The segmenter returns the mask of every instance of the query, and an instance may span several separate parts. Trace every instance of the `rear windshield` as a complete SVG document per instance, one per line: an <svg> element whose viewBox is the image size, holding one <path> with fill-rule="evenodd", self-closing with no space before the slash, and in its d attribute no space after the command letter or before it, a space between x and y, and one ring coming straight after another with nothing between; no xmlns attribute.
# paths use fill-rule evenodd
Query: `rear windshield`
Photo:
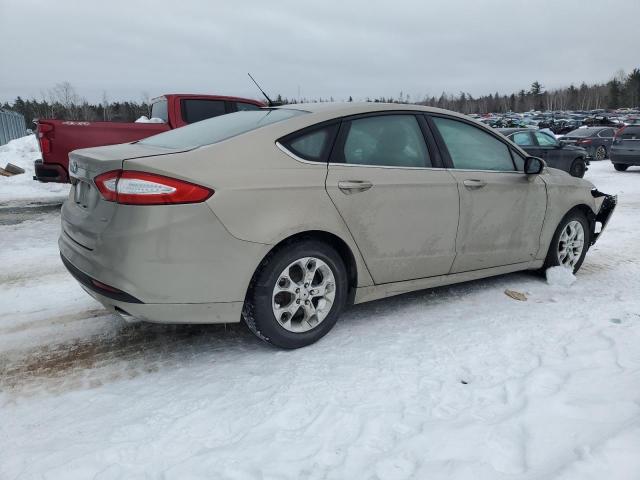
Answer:
<svg viewBox="0 0 640 480"><path fill-rule="evenodd" d="M139 142L140 144L170 149L193 148L213 144L237 135L251 131L270 124L288 119L308 112L290 109L261 109L254 111L241 111L208 119L149 137Z"/></svg>
<svg viewBox="0 0 640 480"><path fill-rule="evenodd" d="M626 126L619 135L623 140L640 140L640 127L635 127Z"/></svg>
<svg viewBox="0 0 640 480"><path fill-rule="evenodd" d="M580 128L570 132L565 136L568 137L589 137L593 135L599 131L601 129L587 128Z"/></svg>

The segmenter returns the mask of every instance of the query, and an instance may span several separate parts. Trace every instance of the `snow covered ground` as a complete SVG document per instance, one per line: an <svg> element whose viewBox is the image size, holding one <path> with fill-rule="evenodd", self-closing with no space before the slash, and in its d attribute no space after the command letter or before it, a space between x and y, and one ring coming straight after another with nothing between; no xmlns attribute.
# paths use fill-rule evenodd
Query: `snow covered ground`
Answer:
<svg viewBox="0 0 640 480"><path fill-rule="evenodd" d="M54 209L0 211L0 479L132 479L139 478L190 479L564 479L640 479L640 375L640 168L616 173L608 160L593 164L586 176L605 192L619 194L619 205L601 241L590 251L576 281L556 273L549 280L522 273L411 294L354 307L338 323L335 329L318 344L294 352L274 350L256 339L242 326L165 326L127 323L109 314L79 288L60 263L56 245L59 217ZM505 288L526 294L528 301L518 301L504 294Z"/></svg>
<svg viewBox="0 0 640 480"><path fill-rule="evenodd" d="M25 173L9 177L0 177L0 206L8 204L25 203L43 203L60 202L65 199L69 191L69 185L54 183L41 183L33 181L34 169L33 164L34 160L42 158L35 135L30 135L12 141L5 145L0 146L0 167L5 167L8 162L25 169Z"/></svg>

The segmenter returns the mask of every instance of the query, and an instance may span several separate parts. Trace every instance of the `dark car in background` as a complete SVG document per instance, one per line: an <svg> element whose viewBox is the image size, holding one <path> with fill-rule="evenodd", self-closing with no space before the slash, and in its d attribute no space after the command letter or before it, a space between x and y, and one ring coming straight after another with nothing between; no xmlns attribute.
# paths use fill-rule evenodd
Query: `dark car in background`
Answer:
<svg viewBox="0 0 640 480"><path fill-rule="evenodd" d="M617 132L612 145L610 157L615 169L619 171L623 171L627 170L629 166L640 166L640 125L632 125L622 128Z"/></svg>
<svg viewBox="0 0 640 480"><path fill-rule="evenodd" d="M587 170L587 165L589 164L587 151L583 148L578 146L560 143L555 137L542 131L524 128L509 128L505 129L496 129L501 133L525 150L530 155L544 159L548 166L565 171L576 177L582 178Z"/></svg>
<svg viewBox="0 0 640 480"><path fill-rule="evenodd" d="M602 160L607 158L615 135L616 129L609 127L582 127L574 130L566 134L560 141L562 143L578 146L583 148L587 151L589 156L596 160Z"/></svg>

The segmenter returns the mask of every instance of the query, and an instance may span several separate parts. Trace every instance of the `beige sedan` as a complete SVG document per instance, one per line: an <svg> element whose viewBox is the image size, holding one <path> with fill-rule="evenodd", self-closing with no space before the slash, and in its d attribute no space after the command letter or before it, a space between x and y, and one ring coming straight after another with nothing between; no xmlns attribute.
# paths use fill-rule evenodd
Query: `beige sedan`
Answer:
<svg viewBox="0 0 640 480"><path fill-rule="evenodd" d="M317 341L333 327L345 306L416 290L517 271L562 265L576 272L615 208L616 198L598 192L589 182L548 167L493 130L457 113L412 105L343 103L298 105L239 112L206 120L134 143L74 151L70 156L71 193L62 210L62 229L59 245L63 262L90 295L119 315L155 322L227 323L243 320L260 338L283 348L297 348Z"/></svg>

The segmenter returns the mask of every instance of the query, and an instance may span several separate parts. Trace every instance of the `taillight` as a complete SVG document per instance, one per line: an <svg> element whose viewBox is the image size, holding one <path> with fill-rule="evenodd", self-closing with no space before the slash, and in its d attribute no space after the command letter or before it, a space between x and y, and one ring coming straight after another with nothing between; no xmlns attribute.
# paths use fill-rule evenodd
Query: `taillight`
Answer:
<svg viewBox="0 0 640 480"><path fill-rule="evenodd" d="M578 140L577 143L583 145L587 145L592 143L592 140L590 139L580 139L582 140Z"/></svg>
<svg viewBox="0 0 640 480"><path fill-rule="evenodd" d="M130 205L159 205L197 203L207 200L215 191L189 182L147 172L115 170L101 174L94 179L95 184L105 200Z"/></svg>
<svg viewBox="0 0 640 480"><path fill-rule="evenodd" d="M54 126L50 124L42 123L38 123L37 130L37 134L40 145L41 152L47 154L51 152L51 140L46 135L54 130Z"/></svg>
<svg viewBox="0 0 640 480"><path fill-rule="evenodd" d="M120 176L122 170L116 170L114 171L110 171L97 176L94 180L95 184L99 191L102 195L105 200L115 202L117 201L117 182Z"/></svg>
<svg viewBox="0 0 640 480"><path fill-rule="evenodd" d="M613 143L618 144L621 142L621 138L620 138L626 126L623 126L615 132L614 136Z"/></svg>

